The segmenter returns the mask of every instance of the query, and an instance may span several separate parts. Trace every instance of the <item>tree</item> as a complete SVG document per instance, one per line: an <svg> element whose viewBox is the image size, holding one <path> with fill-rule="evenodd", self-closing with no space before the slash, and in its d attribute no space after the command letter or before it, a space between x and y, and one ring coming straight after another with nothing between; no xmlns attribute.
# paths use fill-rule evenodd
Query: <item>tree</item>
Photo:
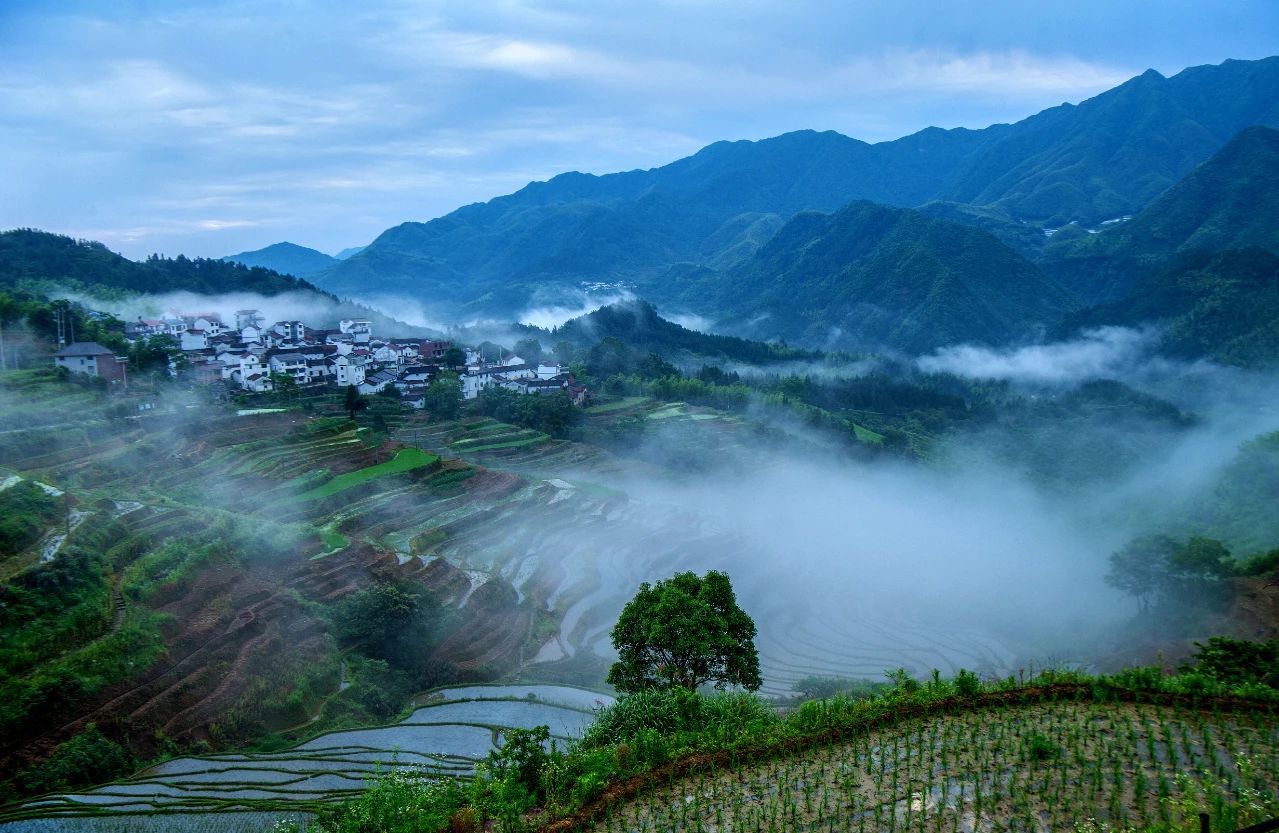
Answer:
<svg viewBox="0 0 1279 833"><path fill-rule="evenodd" d="M358 388L354 385L348 385L345 391L344 408L348 413L350 419L354 420L357 413L367 407L367 402L360 394Z"/></svg>
<svg viewBox="0 0 1279 833"><path fill-rule="evenodd" d="M687 571L652 585L642 583L635 598L626 605L610 635L620 658L609 670L607 681L622 692L679 687L691 690L712 681L718 689L735 684L754 691L761 686L758 656L753 640L757 632L753 620L738 606L727 574L712 570L702 577Z"/></svg>
<svg viewBox="0 0 1279 833"><path fill-rule="evenodd" d="M1144 535L1134 538L1109 557L1110 569L1105 578L1107 584L1135 598L1141 611L1148 609L1149 601L1160 589L1160 585L1166 573L1168 562L1177 548L1177 542L1165 535Z"/></svg>
<svg viewBox="0 0 1279 833"><path fill-rule="evenodd" d="M457 418L461 406L462 390L461 382L457 374L445 371L441 373L427 388L424 395L424 410L435 419L444 420Z"/></svg>
<svg viewBox="0 0 1279 833"><path fill-rule="evenodd" d="M464 351L460 348L453 346L446 350L442 359L443 365L451 368L465 365L466 361L466 356Z"/></svg>
<svg viewBox="0 0 1279 833"><path fill-rule="evenodd" d="M541 361L543 357L543 350L540 341L535 338L525 338L515 342L513 351L527 362L534 363Z"/></svg>
<svg viewBox="0 0 1279 833"><path fill-rule="evenodd" d="M439 606L432 598L412 592L415 588L405 584L378 583L348 596L339 605L334 618L335 630L338 637L366 655L389 662L394 667L416 674L426 668L435 643L434 638L440 616Z"/></svg>

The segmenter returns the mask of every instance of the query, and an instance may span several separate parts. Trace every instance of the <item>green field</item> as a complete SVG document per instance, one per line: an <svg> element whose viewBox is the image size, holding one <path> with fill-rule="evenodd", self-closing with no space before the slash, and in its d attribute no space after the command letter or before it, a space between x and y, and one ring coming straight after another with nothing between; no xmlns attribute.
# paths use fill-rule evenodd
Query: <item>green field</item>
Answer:
<svg viewBox="0 0 1279 833"><path fill-rule="evenodd" d="M298 496L298 500L313 500L327 498L378 478L403 473L438 463L441 458L414 448L407 448L399 451L393 459L384 463L336 476L328 482Z"/></svg>

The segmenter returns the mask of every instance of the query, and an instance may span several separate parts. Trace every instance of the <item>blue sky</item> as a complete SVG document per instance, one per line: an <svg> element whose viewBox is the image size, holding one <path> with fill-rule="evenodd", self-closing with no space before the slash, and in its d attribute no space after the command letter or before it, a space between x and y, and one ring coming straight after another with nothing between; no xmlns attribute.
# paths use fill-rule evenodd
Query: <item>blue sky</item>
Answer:
<svg viewBox="0 0 1279 833"><path fill-rule="evenodd" d="M286 239L328 252L368 242L385 228L407 220L426 220L570 169L599 173L664 164L719 139L760 138L800 128L833 129L870 142L894 138L930 125L980 127L1091 96L1151 67L1170 75L1187 66L1279 54L1279 4L1268 0L1044 3L845 0L838 2L732 0L533 2L304 2L297 0L210 2L3 2L0 18L0 228L31 226L97 239L134 258L153 252L220 256Z"/></svg>

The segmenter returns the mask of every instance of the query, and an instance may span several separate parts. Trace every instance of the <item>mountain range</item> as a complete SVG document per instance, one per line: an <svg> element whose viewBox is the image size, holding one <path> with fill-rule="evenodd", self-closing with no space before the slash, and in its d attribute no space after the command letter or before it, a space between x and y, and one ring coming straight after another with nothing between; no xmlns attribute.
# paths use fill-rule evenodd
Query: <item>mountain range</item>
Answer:
<svg viewBox="0 0 1279 833"><path fill-rule="evenodd" d="M869 144L832 132L799 131L760 141L718 142L664 167L598 176L571 172L424 223L408 222L387 230L361 252L313 276L318 285L342 295L407 294L434 305L443 314L502 316L586 282L623 282L663 306L685 289L676 278L692 268L725 271L753 255L789 219L802 211L834 211L856 200L922 209L933 218L986 227L1008 244L1008 228L1021 228L1019 253L1032 254L1039 228L1092 227L1138 212L1248 126L1279 125L1279 57L1191 68L1166 78L1151 70L1078 105L1063 104L1018 122L978 130L930 128L894 141Z"/></svg>

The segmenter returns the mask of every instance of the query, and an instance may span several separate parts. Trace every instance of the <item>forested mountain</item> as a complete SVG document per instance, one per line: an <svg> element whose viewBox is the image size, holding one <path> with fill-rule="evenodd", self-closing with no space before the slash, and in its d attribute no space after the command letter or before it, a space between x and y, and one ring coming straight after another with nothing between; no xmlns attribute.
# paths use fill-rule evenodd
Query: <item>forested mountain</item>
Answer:
<svg viewBox="0 0 1279 833"><path fill-rule="evenodd" d="M313 285L303 280L266 269L204 258L190 259L180 255L172 259L154 255L143 262L133 261L111 251L100 242L74 239L67 236L29 229L0 232L0 286L10 287L22 282L73 282L106 288L151 293L182 290L208 294L241 291L271 295L294 290L320 292Z"/></svg>
<svg viewBox="0 0 1279 833"><path fill-rule="evenodd" d="M1258 248L1221 252L1193 251L1175 257L1162 268L1140 280L1129 295L1119 301L1085 310L1067 319L1061 334L1106 324L1135 326L1151 322L1161 326L1163 351L1186 358L1208 358L1226 364L1250 367L1279 367L1279 256Z"/></svg>
<svg viewBox="0 0 1279 833"><path fill-rule="evenodd" d="M342 318L358 317L373 320L380 333L409 336L431 332L395 320L361 305L340 299L299 278L256 267L214 259L152 256L141 262L129 260L96 241L81 240L28 228L0 232L0 288L24 287L43 293L55 290L79 290L91 295L112 297L135 294L156 294L183 291L213 296L231 293L252 293L269 297L292 292L290 301L307 302L313 315L322 315L325 323L334 324Z"/></svg>
<svg viewBox="0 0 1279 833"><path fill-rule="evenodd" d="M1222 251L1255 247L1279 253L1279 131L1264 127L1251 127L1241 132L1219 152L1172 187L1131 220L1096 234L1081 234L1065 241L1052 240L1045 250L1045 267L1086 301L1113 301L1126 295L1142 277L1161 268L1173 255L1195 250Z"/></svg>
<svg viewBox="0 0 1279 833"><path fill-rule="evenodd" d="M1034 335L1046 322L1056 321L1072 307L1071 297L1034 265L983 230L930 218L916 211L858 201L833 214L810 212L795 216L751 259L726 274L703 276L686 289L682 297L690 306L719 309L726 328L762 339L781 338L800 343L854 349L887 346L906 351L924 351L955 342L1000 343Z"/></svg>
<svg viewBox="0 0 1279 833"><path fill-rule="evenodd" d="M339 259L310 248L287 242L281 242L257 250L226 256L221 260L239 263L252 267L263 267L284 274L307 278L325 271L338 263Z"/></svg>
<svg viewBox="0 0 1279 833"><path fill-rule="evenodd" d="M831 211L856 199L907 207L941 200L965 206L944 217L986 226L1009 242L1034 247L1033 229L1076 221L1089 225L1137 211L1249 125L1279 125L1279 58L1192 68L1167 79L1152 71L1078 105L1061 105L1012 125L996 125L980 130L931 128L892 142L869 144L831 132L802 131L756 142L720 142L662 168L597 176L571 172L426 223L406 223L384 232L376 241L318 278L323 285L342 294L409 292L452 307L502 315L520 308L533 294L588 281L623 280L660 304L680 293L683 285L666 280L677 263L722 270L750 257L783 221L804 210Z"/></svg>

